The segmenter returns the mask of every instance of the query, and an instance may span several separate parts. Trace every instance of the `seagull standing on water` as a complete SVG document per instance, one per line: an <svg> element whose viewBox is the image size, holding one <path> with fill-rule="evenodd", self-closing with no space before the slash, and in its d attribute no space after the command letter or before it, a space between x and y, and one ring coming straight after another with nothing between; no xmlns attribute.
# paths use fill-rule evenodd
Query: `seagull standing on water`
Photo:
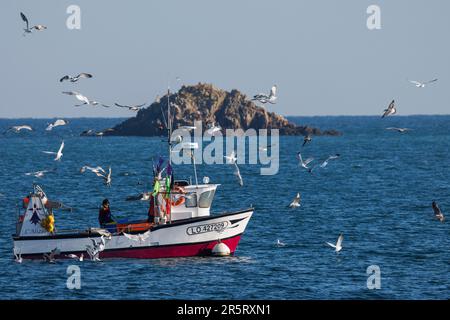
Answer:
<svg viewBox="0 0 450 320"><path fill-rule="evenodd" d="M384 115L383 113L382 118L395 114L396 114L395 101L396 100L392 100L392 101L389 105L387 109L384 110Z"/></svg>
<svg viewBox="0 0 450 320"><path fill-rule="evenodd" d="M342 250L343 235L342 232L339 236L337 241L336 244L334 244L327 242L325 243L332 247L335 248L335 252L337 253Z"/></svg>
<svg viewBox="0 0 450 320"><path fill-rule="evenodd" d="M274 244L278 247L283 247L287 245L281 241L278 239L277 238L277 242Z"/></svg>
<svg viewBox="0 0 450 320"><path fill-rule="evenodd" d="M273 85L269 94L269 95L262 93L254 95L253 99L251 100L256 101L258 101L264 104L267 103L275 104L277 99L276 93L277 89L277 85Z"/></svg>
<svg viewBox="0 0 450 320"><path fill-rule="evenodd" d="M76 82L82 78L91 78L93 77L92 74L86 73L81 73L76 76L74 76L66 75L59 80L61 82L65 81L69 81L73 83Z"/></svg>
<svg viewBox="0 0 450 320"><path fill-rule="evenodd" d="M312 162L315 159L313 158L309 158L304 161L303 162L302 156L300 152L297 153L297 158L299 161L299 166L300 166L308 170L311 169L308 166L308 164Z"/></svg>
<svg viewBox="0 0 450 320"><path fill-rule="evenodd" d="M444 222L445 218L442 212L435 201L433 201L432 204L432 208L433 208L436 219L438 219L440 222Z"/></svg>
<svg viewBox="0 0 450 320"><path fill-rule="evenodd" d="M28 33L32 33L33 29L38 30L36 31L41 31L47 29L47 27L43 25L38 24L30 28L29 26L29 22L27 18L24 13L21 12L20 14L22 19L25 23L26 24L26 28L24 28L24 36Z"/></svg>
<svg viewBox="0 0 450 320"><path fill-rule="evenodd" d="M81 263L84 259L84 255L82 252L80 256L78 256L74 254L70 254L66 255L66 257L77 260L79 260Z"/></svg>
<svg viewBox="0 0 450 320"><path fill-rule="evenodd" d="M290 208L294 208L302 206L300 204L301 198L300 193L296 193L298 194L296 196L288 207Z"/></svg>
<svg viewBox="0 0 450 320"><path fill-rule="evenodd" d="M64 141L62 141L62 142L58 151L58 152L43 151L43 153L49 154L53 154L57 156L55 158L54 161L60 161L63 155L62 150L63 152L64 146Z"/></svg>
<svg viewBox="0 0 450 320"><path fill-rule="evenodd" d="M428 84L438 81L438 79L434 79L429 81L423 82L421 82L413 80L409 80L409 82L413 84L418 88L423 88Z"/></svg>
<svg viewBox="0 0 450 320"><path fill-rule="evenodd" d="M54 128L59 126L63 126L68 124L69 122L63 119L59 119L57 120L53 123L49 124L47 128L46 127L46 131L50 131Z"/></svg>

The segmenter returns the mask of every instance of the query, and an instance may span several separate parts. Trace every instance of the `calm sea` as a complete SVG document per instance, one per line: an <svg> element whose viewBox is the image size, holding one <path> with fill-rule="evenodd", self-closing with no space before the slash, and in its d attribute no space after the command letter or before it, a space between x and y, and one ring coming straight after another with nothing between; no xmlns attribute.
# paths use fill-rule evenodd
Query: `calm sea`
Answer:
<svg viewBox="0 0 450 320"><path fill-rule="evenodd" d="M72 119L67 127L59 127L50 132L44 130L48 120L0 120L0 132L13 125L28 124L37 129L33 132L0 136L0 284L3 299L449 299L450 281L450 116L396 116L386 119L375 117L297 117L290 120L324 129L337 129L344 133L339 137L314 137L311 143L302 148L303 137L280 137L280 169L276 176L260 176L260 165L240 165L244 186L239 188L230 165L199 165L199 177L208 176L212 183L221 183L213 204L213 212L233 211L254 205L255 212L233 258L186 258L147 260L106 260L102 262L59 261L55 265L33 260L18 264L12 259L12 238L16 214L16 203L31 190L33 182L39 183L51 198L62 201L76 209L72 212L59 212L56 216L57 228L83 228L97 225L97 209L102 199L108 197L115 216L134 218L146 217L147 202L125 202L127 196L137 194L151 187L152 158L167 152L161 138L123 137L99 138L79 137L80 132L89 129L104 129L119 123L121 119ZM332 154L340 153L341 157L311 174L297 166L296 152L301 150L304 157L314 157L316 165ZM113 186L107 189L94 174L79 174L82 165L113 167ZM71 263L81 267L82 288L77 290L66 289L66 270ZM368 266L378 266L381 272L381 289L368 290ZM435 220L430 205L435 199L449 219L444 223ZM65 146L62 162L55 164L52 157L40 151L56 151L64 138ZM343 250L337 255L325 242L335 242L340 232L344 234ZM41 179L25 176L26 171L57 169ZM177 178L194 176L190 166L177 166L175 173ZM288 210L287 206L298 192L302 195L301 208ZM386 130L385 127L409 127L411 131L404 134ZM281 248L274 245L278 239L287 245Z"/></svg>

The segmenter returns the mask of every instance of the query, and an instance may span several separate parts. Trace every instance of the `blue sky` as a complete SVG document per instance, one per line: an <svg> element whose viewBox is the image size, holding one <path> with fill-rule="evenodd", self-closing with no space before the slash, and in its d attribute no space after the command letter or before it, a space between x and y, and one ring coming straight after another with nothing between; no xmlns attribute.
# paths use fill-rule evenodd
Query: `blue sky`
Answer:
<svg viewBox="0 0 450 320"><path fill-rule="evenodd" d="M266 108L284 115L379 115L392 99L397 99L398 114L448 114L450 98L449 82L450 48L448 41L450 2L445 0L405 0L385 1L345 0L341 1L325 0L292 1L240 0L217 1L203 0L114 1L100 0L91 1L7 0L0 2L0 36L2 40L0 67L2 71L0 117L125 117L135 115L127 110L86 107L74 108L75 98L62 95L61 91L76 90L93 99L106 103L137 104L154 101L156 95L165 93L168 81L175 90L182 84L211 83L226 90L237 89L250 96L269 90L273 83L278 85L278 104ZM67 7L74 4L81 8L81 30L70 30L66 27ZM366 25L368 6L373 4L381 7L381 30L369 30ZM22 37L23 23L18 15L22 10L32 23L47 25L47 30ZM58 82L61 75L93 72L94 78L74 84ZM439 77L439 82L419 90L408 83L407 79L427 80Z"/></svg>

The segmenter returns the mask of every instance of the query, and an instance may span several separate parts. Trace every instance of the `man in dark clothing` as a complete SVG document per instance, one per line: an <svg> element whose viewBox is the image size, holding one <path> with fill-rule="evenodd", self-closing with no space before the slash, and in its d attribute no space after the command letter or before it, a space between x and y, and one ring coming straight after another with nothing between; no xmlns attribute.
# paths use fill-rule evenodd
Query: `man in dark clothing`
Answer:
<svg viewBox="0 0 450 320"><path fill-rule="evenodd" d="M102 227L106 224L115 222L112 218L111 212L110 210L109 203L108 199L104 199L106 200L103 200L102 206L99 212L99 218L98 216L100 226Z"/></svg>

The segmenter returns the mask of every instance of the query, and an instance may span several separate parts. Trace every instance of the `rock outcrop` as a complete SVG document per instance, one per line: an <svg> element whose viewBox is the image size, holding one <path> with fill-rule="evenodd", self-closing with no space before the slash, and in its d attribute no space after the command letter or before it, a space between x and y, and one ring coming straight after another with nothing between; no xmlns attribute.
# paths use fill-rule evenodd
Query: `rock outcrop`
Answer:
<svg viewBox="0 0 450 320"><path fill-rule="evenodd" d="M207 124L213 122L220 125L224 129L279 129L280 135L341 135L335 130L322 131L316 128L305 126L297 126L283 117L272 112L268 112L263 108L258 106L238 90L227 91L219 89L210 84L199 84L190 86L184 86L176 93L171 94L169 98L174 122L173 129L182 126L192 126L195 120L202 121L205 130ZM131 136L158 136L165 133L164 131L167 114L167 94L164 97L153 103L147 108L140 110L135 117L129 119L118 125L104 135Z"/></svg>

